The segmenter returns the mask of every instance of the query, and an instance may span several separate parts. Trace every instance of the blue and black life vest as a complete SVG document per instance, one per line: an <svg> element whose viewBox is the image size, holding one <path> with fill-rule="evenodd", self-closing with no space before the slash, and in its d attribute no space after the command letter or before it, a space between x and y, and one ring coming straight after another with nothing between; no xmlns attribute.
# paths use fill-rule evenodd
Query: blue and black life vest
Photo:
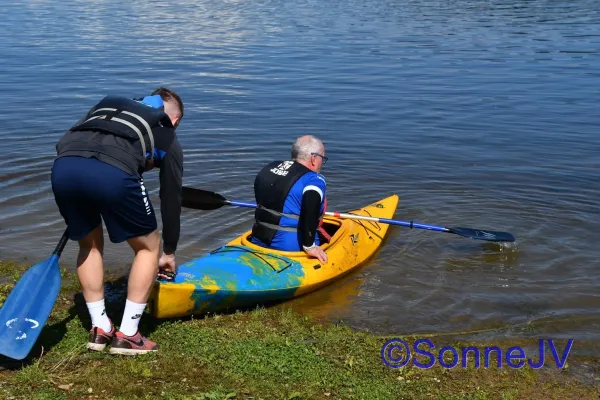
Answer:
<svg viewBox="0 0 600 400"><path fill-rule="evenodd" d="M146 168L148 163L152 164L154 160L155 132L156 128L171 128L161 130L160 143L170 143L175 136L175 131L169 117L162 109L162 101L154 107L135 100L117 96L107 96L89 110L86 116L69 130L57 144L57 157L72 155L88 157L93 156L117 166L126 171L141 174Z"/></svg>
<svg viewBox="0 0 600 400"><path fill-rule="evenodd" d="M254 183L254 188L257 205L255 212L255 222L252 228L252 236L269 246L278 230L296 232L298 228L280 226L279 223L282 216L298 219L298 215L283 214L284 205L289 192L296 182L303 176L311 170L305 166L295 161L274 161L263 168L258 174Z"/></svg>

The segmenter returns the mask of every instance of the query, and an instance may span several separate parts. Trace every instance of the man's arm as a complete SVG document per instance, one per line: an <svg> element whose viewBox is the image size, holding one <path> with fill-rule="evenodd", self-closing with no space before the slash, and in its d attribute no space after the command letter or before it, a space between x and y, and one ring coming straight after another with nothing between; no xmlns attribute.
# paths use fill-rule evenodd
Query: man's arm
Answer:
<svg viewBox="0 0 600 400"><path fill-rule="evenodd" d="M315 245L315 240L320 216L321 206L326 193L326 188L325 179L319 174L313 174L306 183L306 185L303 191L302 202L298 227L303 248L306 253L314 257L318 258L320 262L325 263L329 262L326 253L320 247Z"/></svg>
<svg viewBox="0 0 600 400"><path fill-rule="evenodd" d="M299 229L302 245L306 247L311 247L314 243L320 215L321 197L320 193L315 190L306 190L302 197L302 204L299 219Z"/></svg>
<svg viewBox="0 0 600 400"><path fill-rule="evenodd" d="M161 212L163 228L162 236L163 240L163 252L170 255L176 251L180 235L180 222L182 195L183 157L183 151L176 137L175 137L164 157L161 161L159 175L160 187Z"/></svg>

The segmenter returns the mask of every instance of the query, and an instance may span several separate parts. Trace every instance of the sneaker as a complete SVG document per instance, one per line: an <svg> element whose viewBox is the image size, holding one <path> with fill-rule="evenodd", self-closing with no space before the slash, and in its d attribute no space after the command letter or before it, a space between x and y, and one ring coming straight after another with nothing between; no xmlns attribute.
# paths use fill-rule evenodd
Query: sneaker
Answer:
<svg viewBox="0 0 600 400"><path fill-rule="evenodd" d="M111 347L109 351L110 354L126 355L131 355L144 354L150 352L157 352L159 345L151 341L140 334L139 331L133 336L127 336L118 330L112 340Z"/></svg>
<svg viewBox="0 0 600 400"><path fill-rule="evenodd" d="M102 328L96 327L92 327L89 334L89 340L87 346L88 350L100 351L104 350L107 345L111 343L116 333L116 330L111 320L111 331L109 332L104 331Z"/></svg>

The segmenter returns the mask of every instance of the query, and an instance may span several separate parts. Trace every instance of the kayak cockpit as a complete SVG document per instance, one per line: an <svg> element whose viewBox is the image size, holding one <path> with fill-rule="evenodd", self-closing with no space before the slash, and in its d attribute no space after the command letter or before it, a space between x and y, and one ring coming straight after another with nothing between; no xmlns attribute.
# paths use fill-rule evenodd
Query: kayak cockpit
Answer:
<svg viewBox="0 0 600 400"><path fill-rule="evenodd" d="M330 237L333 241L335 234L339 231L341 224L342 223L338 220L325 220L322 226L322 228ZM328 242L319 230L318 232L320 243L325 244Z"/></svg>
<svg viewBox="0 0 600 400"><path fill-rule="evenodd" d="M346 230L345 224L352 222L348 220L343 221L338 219L333 219L325 218L322 227L331 238L330 242L326 242L325 238L318 232L321 245L319 246L325 251L335 243L343 234ZM250 248L266 250L270 252L292 257L305 256L304 251L295 252L275 250L263 247L251 242L251 231L241 236L241 244Z"/></svg>

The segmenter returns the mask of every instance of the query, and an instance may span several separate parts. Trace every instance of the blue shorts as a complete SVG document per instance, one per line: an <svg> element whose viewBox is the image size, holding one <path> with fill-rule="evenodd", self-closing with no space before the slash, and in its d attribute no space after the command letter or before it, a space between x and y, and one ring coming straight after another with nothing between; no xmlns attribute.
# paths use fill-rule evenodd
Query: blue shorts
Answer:
<svg viewBox="0 0 600 400"><path fill-rule="evenodd" d="M93 158L75 157L65 157L55 160L51 174L51 181L56 203L63 218L68 227L70 240L80 240L84 238L104 220L111 242L119 243L131 238L147 234L158 228L155 213L142 180L134 175L130 175L118 168Z"/></svg>

